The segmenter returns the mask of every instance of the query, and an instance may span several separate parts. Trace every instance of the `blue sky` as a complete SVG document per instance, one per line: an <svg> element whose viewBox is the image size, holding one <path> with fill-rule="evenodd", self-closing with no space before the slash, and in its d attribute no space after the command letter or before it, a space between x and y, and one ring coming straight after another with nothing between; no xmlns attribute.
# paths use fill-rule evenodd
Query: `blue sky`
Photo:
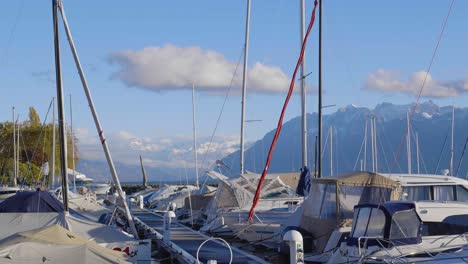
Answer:
<svg viewBox="0 0 468 264"><path fill-rule="evenodd" d="M174 148L179 141L189 145L192 129L191 118L191 93L187 81L177 85L169 84L182 78L200 78L197 96L198 135L206 140L212 133L226 90L226 84L210 85L208 81L219 75L223 84L240 57L244 40L246 1L86 1L64 1L69 23L106 133L117 144L130 138L134 147L141 151L157 151L163 138L174 143L165 147ZM414 91L420 82L422 73L427 67L451 1L446 0L420 1L341 1L331 0L324 3L323 78L324 104L336 104L332 111L349 104L373 107L380 102L406 103L415 101ZM52 35L51 1L1 1L0 6L0 88L0 120L10 120L13 104L24 118L27 114L27 106L34 106L42 117L46 113L51 97L55 95ZM282 90L271 90L272 84L281 87L284 79L273 82L271 77L277 77L276 70L290 79L299 53L299 1L285 0L252 0L249 69L253 69L258 62L266 71L251 72L256 86L248 91L247 106L247 119L259 119L263 122L248 123L246 131L247 141L257 140L276 125L287 87ZM425 91L438 104L450 104L454 99L457 106L467 106L468 68L465 54L468 41L466 14L468 10L468 1L455 1L442 42L430 74L432 79ZM83 151L89 149L85 143L95 144L95 130L63 30L61 33L64 93L73 95L74 127L78 128ZM240 129L240 86L235 81L217 133L219 143L229 142L228 146L218 145L232 150ZM309 87L317 87L317 23L309 40L306 60L307 72L313 72L307 82ZM285 121L301 113L297 93L291 101ZM315 112L317 98L312 92L308 97L308 112ZM179 62L200 66L199 70L185 69L177 63L171 70L168 64ZM313 1L307 1L307 22L310 17ZM207 53L214 54L213 64L207 64ZM153 155L155 161L165 154ZM193 52L199 52L187 63ZM222 67L212 67L219 62ZM171 46L173 52L168 55Z"/></svg>

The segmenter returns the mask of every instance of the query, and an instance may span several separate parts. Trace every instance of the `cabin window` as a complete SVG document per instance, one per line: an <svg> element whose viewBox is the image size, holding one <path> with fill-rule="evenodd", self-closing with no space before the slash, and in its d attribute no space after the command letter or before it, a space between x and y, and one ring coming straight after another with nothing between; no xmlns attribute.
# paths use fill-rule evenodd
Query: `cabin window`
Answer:
<svg viewBox="0 0 468 264"><path fill-rule="evenodd" d="M394 239L411 238L417 237L418 232L420 224L420 221L415 211L413 210L408 210L404 211L396 212L393 216L390 231L390 239Z"/></svg>
<svg viewBox="0 0 468 264"><path fill-rule="evenodd" d="M453 186L434 186L434 200L439 201L453 201L454 199L454 191Z"/></svg>
<svg viewBox="0 0 468 264"><path fill-rule="evenodd" d="M468 202L468 191L465 187L461 186L456 186L457 196L457 201L463 201Z"/></svg>
<svg viewBox="0 0 468 264"><path fill-rule="evenodd" d="M427 200L432 200L431 190L431 186L407 186L403 188L403 191L402 200L414 201Z"/></svg>
<svg viewBox="0 0 468 264"><path fill-rule="evenodd" d="M384 213L380 210L376 208L363 207L355 211L353 222L352 237L380 237L384 237L384 231L386 219Z"/></svg>
<svg viewBox="0 0 468 264"><path fill-rule="evenodd" d="M385 214L380 210L376 208L373 208L371 214L368 227L367 226L367 231L366 236L371 237L378 237L383 238L384 234L385 223L386 221Z"/></svg>
<svg viewBox="0 0 468 264"><path fill-rule="evenodd" d="M320 212L320 218L323 219L327 219L336 218L336 185L334 184L327 184L325 188L324 198L322 202L322 206Z"/></svg>
<svg viewBox="0 0 468 264"><path fill-rule="evenodd" d="M446 218L441 222L427 222L423 223L423 235L427 236L450 235L454 235L463 234L468 232L468 215L453 215Z"/></svg>
<svg viewBox="0 0 468 264"><path fill-rule="evenodd" d="M372 208L366 207L360 209L356 218L355 216L354 223L354 228L352 237L360 237L365 236L366 231L368 224L370 213Z"/></svg>

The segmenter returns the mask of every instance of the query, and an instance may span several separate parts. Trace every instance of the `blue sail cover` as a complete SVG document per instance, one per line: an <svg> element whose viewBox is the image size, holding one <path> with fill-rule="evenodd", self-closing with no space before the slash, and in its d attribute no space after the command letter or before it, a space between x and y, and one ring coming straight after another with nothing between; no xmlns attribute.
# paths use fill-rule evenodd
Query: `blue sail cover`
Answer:
<svg viewBox="0 0 468 264"><path fill-rule="evenodd" d="M63 212L64 210L63 204L52 194L47 191L19 191L15 195L8 198L1 203L0 204L0 213L12 213L45 212Z"/></svg>
<svg viewBox="0 0 468 264"><path fill-rule="evenodd" d="M296 193L301 196L307 196L309 193L310 188L311 184L311 181L310 170L306 167L302 168L301 169L301 173L297 188L296 189Z"/></svg>

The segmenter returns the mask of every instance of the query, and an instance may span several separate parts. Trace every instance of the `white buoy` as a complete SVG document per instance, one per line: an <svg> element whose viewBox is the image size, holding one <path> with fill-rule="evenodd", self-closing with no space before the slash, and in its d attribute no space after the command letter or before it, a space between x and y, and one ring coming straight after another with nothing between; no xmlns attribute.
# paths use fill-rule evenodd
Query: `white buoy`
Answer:
<svg viewBox="0 0 468 264"><path fill-rule="evenodd" d="M164 216L164 227L163 225L164 235L163 240L166 241L170 241L171 239L170 229L172 221L172 217L173 218L177 217L173 211L167 211Z"/></svg>
<svg viewBox="0 0 468 264"><path fill-rule="evenodd" d="M144 207L144 200L143 195L139 195L139 205L140 209L143 209Z"/></svg>
<svg viewBox="0 0 468 264"><path fill-rule="evenodd" d="M210 264L217 264L217 261L215 260L209 260L205 263Z"/></svg>
<svg viewBox="0 0 468 264"><path fill-rule="evenodd" d="M293 230L288 230L283 236L283 240L289 242L290 254L290 264L295 264L304 263L303 238L299 231Z"/></svg>

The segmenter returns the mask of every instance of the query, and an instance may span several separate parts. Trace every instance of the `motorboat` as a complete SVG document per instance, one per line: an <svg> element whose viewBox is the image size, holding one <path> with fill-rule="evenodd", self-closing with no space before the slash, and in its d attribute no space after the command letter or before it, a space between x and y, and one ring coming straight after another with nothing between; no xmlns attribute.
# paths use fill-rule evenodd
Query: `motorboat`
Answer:
<svg viewBox="0 0 468 264"><path fill-rule="evenodd" d="M417 263L421 262L446 263L465 263L468 259L468 203L449 201L444 202L428 201L411 202L407 201L392 201L381 204L364 204L356 205L354 211L353 224L350 235L341 244L330 259L328 263L341 263L345 262L360 263Z"/></svg>

